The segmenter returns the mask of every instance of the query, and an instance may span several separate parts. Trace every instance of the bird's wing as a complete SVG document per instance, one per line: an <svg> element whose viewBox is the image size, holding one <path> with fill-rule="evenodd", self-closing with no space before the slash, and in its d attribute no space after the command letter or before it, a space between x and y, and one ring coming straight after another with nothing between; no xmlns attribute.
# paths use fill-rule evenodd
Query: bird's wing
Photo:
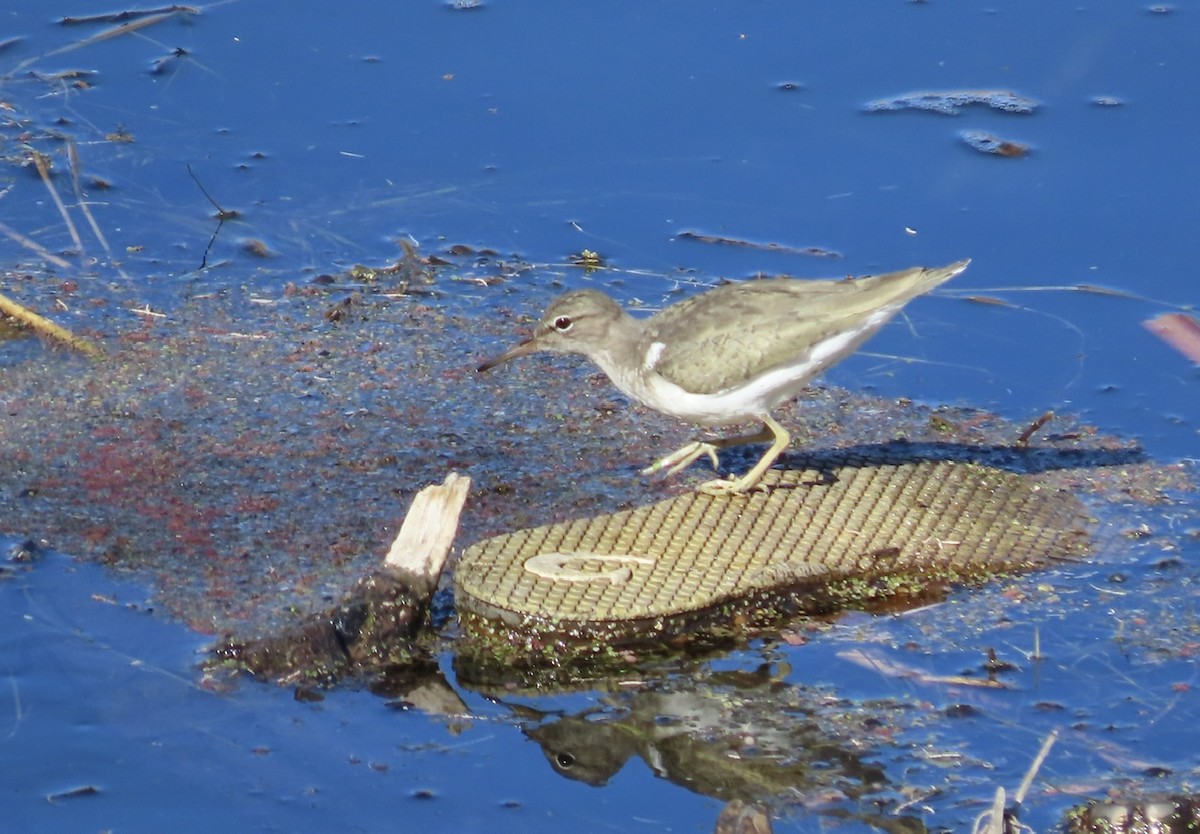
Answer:
<svg viewBox="0 0 1200 834"><path fill-rule="evenodd" d="M861 334L811 368L806 376L813 376L846 356L909 300L963 270L965 262L936 270L913 269L886 275L839 281L804 281L793 279L764 279L723 286L671 306L648 321L642 348L657 359L653 366L658 373L691 393L709 394L730 388L760 373L801 360L817 343L870 323ZM872 323L873 313L887 311Z"/></svg>

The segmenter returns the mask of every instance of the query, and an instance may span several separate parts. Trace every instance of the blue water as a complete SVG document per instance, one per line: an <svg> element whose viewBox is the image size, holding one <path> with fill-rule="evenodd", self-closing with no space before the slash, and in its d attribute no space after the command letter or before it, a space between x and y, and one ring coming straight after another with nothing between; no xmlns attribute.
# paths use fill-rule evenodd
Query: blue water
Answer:
<svg viewBox="0 0 1200 834"><path fill-rule="evenodd" d="M426 252L463 242L545 265L518 279L549 299L571 253L592 248L622 272L595 276L624 299L659 303L678 280L705 282L764 271L829 277L974 258L970 270L829 375L832 382L885 394L988 407L1020 421L1050 409L1080 413L1105 432L1136 438L1157 461L1197 456L1198 369L1142 328L1144 318L1195 303L1200 166L1196 153L1200 3L1177 2L1164 14L1139 4L949 3L489 3L468 12L440 3L219 2L132 33L60 52L110 25L59 26L60 17L114 10L109 4L15 0L0 11L0 39L23 38L0 53L0 94L39 126L65 117L87 174L111 181L91 206L125 272L119 274L85 233L85 273L100 291L169 309L186 292L246 286L267 297L337 266L394 260L398 236L412 236ZM224 824L256 830L710 830L721 803L666 783L641 761L629 765L601 791L556 777L501 707L467 691L472 729L454 736L442 720L391 710L366 692L338 692L316 705L293 702L290 692L249 685L223 695L197 689L197 636L123 605L143 594L56 555L0 587L0 770L6 774L0 830L198 830ZM985 702L991 712L943 728L936 744L1001 763L988 777L1012 788L1048 728L1074 723L1129 730L1121 753L1093 759L1087 733L1049 771L1064 783L1097 779L1133 760L1165 760L1178 770L1197 764L1175 730L1194 727L1195 707L1171 687L1195 685L1193 660L1126 646L1127 624L1149 621L1188 644L1195 615L1154 609L1157 574L1143 551L1115 556L1135 577L1133 599L1108 583L1109 569L1055 577L1040 597L1036 578L1023 583L1013 647L1060 638L1054 663L1024 668L1020 693ZM944 693L896 683L838 658L846 648L930 640L929 665L951 674L974 662L996 634L955 624L995 603L985 592L931 613L858 621L795 653L790 682L834 685L846 696L940 701ZM39 179L9 164L0 170L0 220L58 253L72 244ZM866 102L911 91L1007 89L1040 102L1032 116L969 107L956 117L925 112L865 113ZM837 260L698 242L678 237L684 231L841 253ZM1025 158L985 156L960 141L962 130L984 130L1032 147ZM1182 525L1185 586L1196 556L1192 508L1152 518L1156 531ZM973 769L961 805L938 806L957 826L992 789ZM187 165L213 197L242 218L226 224L198 274L216 220ZM30 71L92 70L88 90L31 79ZM800 808L776 826L815 831L818 821ZM0 251L5 264L37 259L5 236ZM242 239L262 239L277 256L263 260L243 252ZM1083 284L1122 290L1138 299L1060 289ZM1065 717L1034 710L1047 697L1067 704ZM88 785L99 793L47 802L46 797ZM1046 826L1069 798L1038 804ZM155 75L150 67L179 47L188 53ZM583 692L559 704L571 713L595 699ZM981 305L955 296L1001 297L1013 306ZM104 141L118 127L134 136L132 144Z"/></svg>
<svg viewBox="0 0 1200 834"><path fill-rule="evenodd" d="M249 686L224 694L203 689L194 665L205 641L146 613L144 591L106 579L102 570L50 553L31 571L0 581L0 763L5 774L3 832L68 831L202 831L225 825L240 831L372 831L401 828L515 831L587 822L566 791L546 792L532 777L542 772L541 754L502 719L506 712L473 696L474 716L452 722L387 708L381 699L363 692L341 692L318 704L298 704L289 689ZM650 814L658 801L650 794L631 806Z"/></svg>
<svg viewBox="0 0 1200 834"><path fill-rule="evenodd" d="M1197 26L1190 3L1163 15L1115 1L1087 6L872 3L849 12L833 4L604 4L497 4L462 12L436 2L403 5L353 4L333 14L318 3L233 2L52 57L36 57L105 27L55 27L57 15L96 11L88 4L63 4L48 15L41 3L18 3L5 14L5 29L27 38L6 53L6 65L96 69L93 88L34 98L47 115L67 109L83 136L83 168L113 181L95 212L117 248L143 246L126 263L159 279L142 294L153 302L176 287L171 279L198 267L213 229L212 210L186 171L188 164L219 203L244 213L218 237L208 282L256 280L274 290L302 269L390 258L398 236L483 246L552 264L589 247L619 267L651 274L624 280L626 296L657 301L681 267L708 279L768 272L835 276L975 258L956 291L1013 288L1002 296L1031 312L932 306L930 315L967 328L970 343L926 358L976 370L922 375L921 396L994 406L1015 414L1051 407L1087 411L1105 428L1138 435L1154 453L1177 458L1195 448L1195 372L1140 327L1141 318L1195 301L1185 267L1200 251L1191 227L1200 205L1200 166L1191 148L1196 112L1186 104L1200 82L1191 54ZM862 112L869 100L924 89L1010 89L1041 103L1033 116L968 107L961 115ZM684 230L842 253L833 261L677 240ZM1033 146L1027 158L1004 159L973 152L957 136L978 128ZM29 177L0 207L10 213L28 193L51 241L64 235L39 183ZM1154 303L1027 290L1085 283L1120 288ZM884 354L912 355L908 334L896 327L872 346ZM243 238L264 240L279 257L263 262L241 253ZM870 366L858 363L834 381L871 384ZM156 76L147 70L177 47L189 53ZM131 146L101 140L120 125L135 136ZM16 75L7 84L17 92L35 83ZM1119 99L1121 107L1098 106L1098 95Z"/></svg>

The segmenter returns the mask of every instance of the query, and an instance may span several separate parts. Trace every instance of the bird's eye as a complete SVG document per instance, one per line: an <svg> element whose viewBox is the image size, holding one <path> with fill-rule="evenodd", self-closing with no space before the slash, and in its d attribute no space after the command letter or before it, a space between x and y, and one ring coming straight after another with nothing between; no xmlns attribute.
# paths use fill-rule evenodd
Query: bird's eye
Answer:
<svg viewBox="0 0 1200 834"><path fill-rule="evenodd" d="M558 316L553 323L553 328L560 333L564 333L570 330L573 325L573 320L567 316Z"/></svg>
<svg viewBox="0 0 1200 834"><path fill-rule="evenodd" d="M556 762L563 770L570 769L575 764L576 758L572 754L563 752L556 755Z"/></svg>

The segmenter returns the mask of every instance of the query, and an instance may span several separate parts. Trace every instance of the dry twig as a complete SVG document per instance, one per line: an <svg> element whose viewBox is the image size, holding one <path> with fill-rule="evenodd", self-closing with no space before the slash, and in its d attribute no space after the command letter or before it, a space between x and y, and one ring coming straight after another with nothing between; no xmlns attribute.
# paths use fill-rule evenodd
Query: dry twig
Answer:
<svg viewBox="0 0 1200 834"><path fill-rule="evenodd" d="M0 313L26 325L43 335L61 343L90 357L98 358L104 353L98 346L83 338L76 336L60 326L5 296L0 293Z"/></svg>

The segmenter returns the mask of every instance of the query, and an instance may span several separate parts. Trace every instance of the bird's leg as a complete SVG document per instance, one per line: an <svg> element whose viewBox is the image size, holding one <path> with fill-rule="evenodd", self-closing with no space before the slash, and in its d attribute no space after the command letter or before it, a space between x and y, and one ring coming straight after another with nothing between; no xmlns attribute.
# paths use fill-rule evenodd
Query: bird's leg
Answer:
<svg viewBox="0 0 1200 834"><path fill-rule="evenodd" d="M664 477L676 474L689 466L703 456L708 456L716 470L719 465L717 451L736 446L770 441L777 442L779 434L767 424L756 433L738 437L709 440L696 440L665 456L643 470L641 474L650 475L666 470ZM787 439L787 433L768 416L767 419L781 430ZM785 438L784 447L789 442ZM774 457L778 457L778 451Z"/></svg>
<svg viewBox="0 0 1200 834"><path fill-rule="evenodd" d="M715 469L718 465L717 451L718 447L714 442L695 440L681 448L661 458L640 472L644 475L653 475L665 469L664 477L673 475L688 467L699 458L708 455Z"/></svg>
<svg viewBox="0 0 1200 834"><path fill-rule="evenodd" d="M764 427L757 439L762 440L772 439L772 444L755 466L742 477L733 479L719 479L706 482L697 487L699 492L710 495L741 495L755 488L765 473L789 445L791 438L787 430L768 414L762 416Z"/></svg>

